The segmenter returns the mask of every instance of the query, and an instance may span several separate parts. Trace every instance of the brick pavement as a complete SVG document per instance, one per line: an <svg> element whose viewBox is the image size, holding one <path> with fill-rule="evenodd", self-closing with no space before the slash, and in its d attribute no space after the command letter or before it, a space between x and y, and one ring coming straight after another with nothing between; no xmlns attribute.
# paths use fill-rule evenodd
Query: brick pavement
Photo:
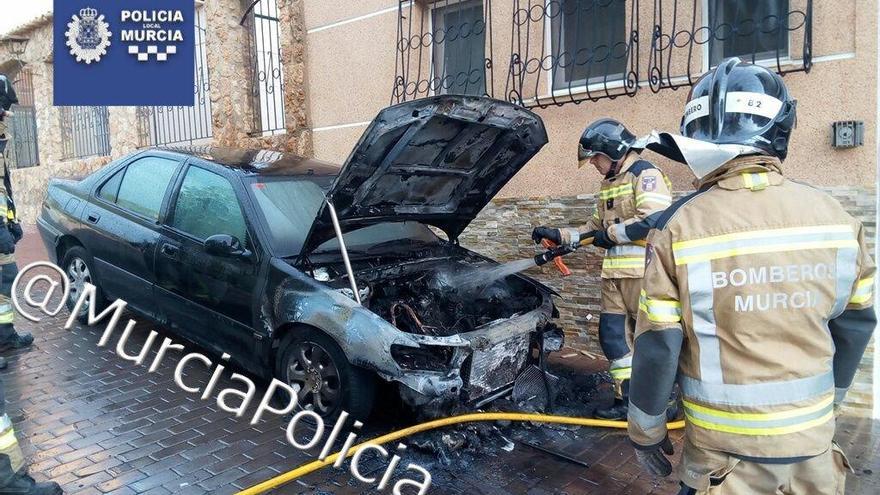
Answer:
<svg viewBox="0 0 880 495"><path fill-rule="evenodd" d="M97 348L100 329L78 326L70 331L63 330L63 315L39 324L19 323L21 328L35 333L36 343L31 350L9 353L10 367L0 375L7 388L7 406L36 479L53 479L63 485L66 493L91 494L229 494L314 459L286 444L283 419L272 419L250 427L247 414L240 420L219 409L213 400L203 401L179 389L173 382L176 354L169 354L155 374L118 357L111 347ZM427 467L436 480L431 493L456 494L609 494L676 493L674 481L653 479L639 471L622 431L580 429L577 433L542 428L529 433L518 426L504 431L510 438L537 437L544 446L576 434L583 444L569 447L569 454L590 464L588 469L516 442L513 452L493 448L485 455L456 457L445 467L424 454L411 460ZM858 473L851 478L848 493L878 493L880 427L875 423L847 419L841 426L841 439ZM282 488L274 493L343 494L376 493L372 486L355 481L347 471L325 469ZM19 247L21 265L46 257L33 229ZM143 321L136 329L128 349L139 350L148 331L156 328L162 338L166 332ZM185 378L193 383L207 383L211 369L193 366ZM384 432L392 426L382 417L372 419L371 432ZM384 464L367 462L365 471L384 471ZM216 391L232 385L226 372ZM198 350L191 343L186 350Z"/></svg>

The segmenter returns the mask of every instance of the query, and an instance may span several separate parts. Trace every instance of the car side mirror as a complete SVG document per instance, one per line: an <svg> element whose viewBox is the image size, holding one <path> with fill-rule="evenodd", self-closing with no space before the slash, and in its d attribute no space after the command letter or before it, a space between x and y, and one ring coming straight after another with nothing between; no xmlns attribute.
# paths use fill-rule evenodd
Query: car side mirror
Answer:
<svg viewBox="0 0 880 495"><path fill-rule="evenodd" d="M205 249L208 254L226 257L248 257L250 252L243 247L240 241L237 237L227 234L218 234L208 237L205 241Z"/></svg>

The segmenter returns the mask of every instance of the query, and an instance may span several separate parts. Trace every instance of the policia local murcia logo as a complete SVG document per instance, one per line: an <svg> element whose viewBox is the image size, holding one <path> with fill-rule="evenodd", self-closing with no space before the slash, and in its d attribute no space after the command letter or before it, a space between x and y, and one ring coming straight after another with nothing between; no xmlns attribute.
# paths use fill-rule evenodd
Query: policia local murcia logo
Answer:
<svg viewBox="0 0 880 495"><path fill-rule="evenodd" d="M74 14L71 21L67 25L68 29L65 33L67 40L66 44L70 50L70 54L76 58L77 62L88 64L100 61L102 56L107 54L107 49L111 44L111 38L112 34L103 15L99 15L97 10L89 6L80 10L78 15Z"/></svg>
<svg viewBox="0 0 880 495"><path fill-rule="evenodd" d="M128 43L127 48L128 54L135 56L138 62L148 62L152 60L160 62L166 62L170 56L177 54L177 45L185 40L182 27L185 20L182 10L122 10L120 19L124 27L121 32L120 39L123 43ZM136 24L138 28L128 28L124 26Z"/></svg>

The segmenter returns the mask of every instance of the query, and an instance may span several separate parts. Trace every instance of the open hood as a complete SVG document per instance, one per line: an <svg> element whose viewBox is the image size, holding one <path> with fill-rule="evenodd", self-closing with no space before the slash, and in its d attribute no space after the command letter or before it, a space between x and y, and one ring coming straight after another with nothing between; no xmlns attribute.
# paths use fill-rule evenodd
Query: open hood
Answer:
<svg viewBox="0 0 880 495"><path fill-rule="evenodd" d="M343 231L349 231L376 223L392 221L417 221L440 228L452 239L456 238L496 194L547 142L548 138L542 121L537 115L519 106L488 98L449 95L427 98L399 104L382 110L368 127L350 155L327 194L328 200L333 203ZM303 247L304 255L335 235L326 203L319 212Z"/></svg>

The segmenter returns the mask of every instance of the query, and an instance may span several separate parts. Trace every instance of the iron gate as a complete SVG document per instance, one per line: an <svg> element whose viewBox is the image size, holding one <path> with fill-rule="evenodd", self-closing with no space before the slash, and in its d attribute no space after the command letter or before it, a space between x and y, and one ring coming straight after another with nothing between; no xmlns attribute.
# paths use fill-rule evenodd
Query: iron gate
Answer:
<svg viewBox="0 0 880 495"><path fill-rule="evenodd" d="M284 87L283 83L284 75L281 55L280 24L278 9L278 0L254 0L242 20L242 24L248 30L248 52L246 58L249 62L251 102L253 119L252 128L253 134L274 134L285 130Z"/></svg>

